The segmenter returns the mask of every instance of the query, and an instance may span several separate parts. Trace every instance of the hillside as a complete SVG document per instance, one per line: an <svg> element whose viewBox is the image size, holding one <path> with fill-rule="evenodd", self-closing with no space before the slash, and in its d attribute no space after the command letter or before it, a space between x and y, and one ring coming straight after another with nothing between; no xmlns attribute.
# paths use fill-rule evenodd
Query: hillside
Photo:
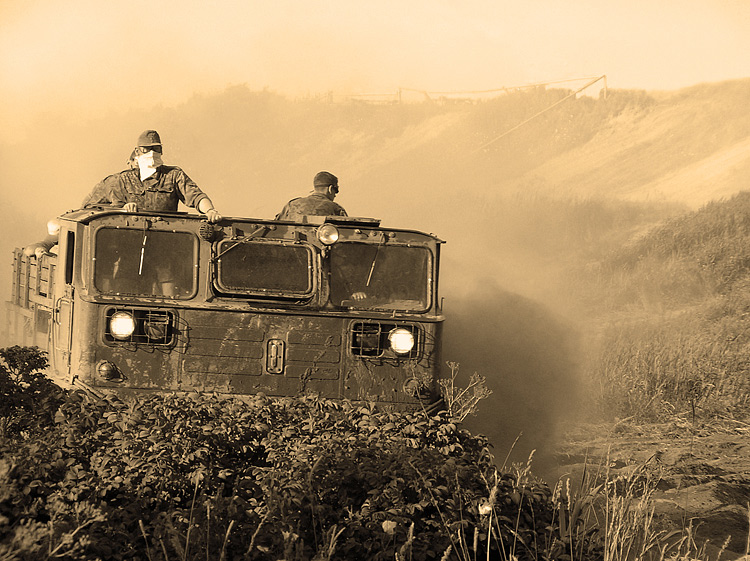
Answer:
<svg viewBox="0 0 750 561"><path fill-rule="evenodd" d="M744 191L724 200L710 202L698 209L667 220L596 259L571 267L566 278L582 307L580 331L587 344L582 345L582 395L586 395L592 425L581 423L582 417L567 425L568 433L558 441L557 465L549 477L573 473L581 482L592 466L611 465L611 474L626 477L636 470L653 468L658 474L658 488L649 501L660 527L675 528L682 537L693 534L698 544L708 539L712 544L700 558L735 558L747 553L748 520L747 509L750 487L747 449L750 445L749 366L747 358L750 345L750 257L748 251L750 232L750 191ZM726 557L718 557L724 547Z"/></svg>
<svg viewBox="0 0 750 561"><path fill-rule="evenodd" d="M750 117L743 107L750 96L750 79L702 85L674 92L609 91L607 96L571 98L507 135L509 130L569 95L568 90L542 88L508 93L476 104L419 103L399 105L333 104L311 99L292 100L268 91L255 92L238 85L214 96L194 97L178 107L115 111L97 120L52 114L29 127L26 136L14 144L0 147L0 203L16 215L25 215L21 224L1 226L6 249L37 236L48 218L77 205L98 180L123 167L135 135L145 127L159 128L166 143L165 161L180 165L208 192L225 214L272 217L288 199L306 192L316 170L329 169L341 177L341 202L352 215L381 217L386 224L434 231L449 241L448 257L463 255L492 238L485 229L493 224L473 225L479 213L514 215L517 200L533 214L529 200L625 200L651 208L653 201L695 207L711 199L727 196L745 188L750 159ZM500 232L512 241L514 232Z"/></svg>
<svg viewBox="0 0 750 561"><path fill-rule="evenodd" d="M255 92L238 85L212 97L195 97L178 107L113 113L104 118L88 121L53 115L29 128L26 137L13 145L2 147L2 183L22 187L24 192L3 193L8 203L22 204L30 192L42 199L54 192L61 196L49 209L77 204L92 184L123 165L136 132L149 125L163 131L167 149L164 159L181 164L225 206L237 198L236 210L243 214L272 213L290 196L308 188L310 177L317 169L331 169L342 178L342 200L360 215L371 209L402 221L409 214L406 208L394 209L386 197L407 191L406 202L430 200L438 207L456 191L469 196L507 195L515 190L543 189L566 196L624 197L648 201L663 195L672 200L699 204L742 188L749 159L750 118L744 108L750 93L750 79L698 86L670 93L610 90L606 97L570 99L507 135L501 135L570 94L568 90L541 89L512 92L475 104L422 103L398 105L332 104L314 100L291 100L267 91ZM689 174L692 186L704 180L706 193L682 198L674 187Z"/></svg>
<svg viewBox="0 0 750 561"><path fill-rule="evenodd" d="M687 203L694 208L712 199L728 196L748 186L747 173L750 168L750 122L741 109L750 94L747 81L697 86L673 94L650 98L651 103L629 106L615 118L606 122L586 144L575 148L563 156L545 162L524 178L532 176L549 187L567 193L582 195L607 195L635 200L656 200L663 199Z"/></svg>

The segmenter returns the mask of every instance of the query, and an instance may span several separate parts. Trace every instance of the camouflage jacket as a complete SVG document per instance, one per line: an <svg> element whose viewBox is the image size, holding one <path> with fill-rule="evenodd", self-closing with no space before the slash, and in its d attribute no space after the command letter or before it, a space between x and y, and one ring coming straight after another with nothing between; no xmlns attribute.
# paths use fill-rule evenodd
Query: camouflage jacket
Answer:
<svg viewBox="0 0 750 561"><path fill-rule="evenodd" d="M343 207L331 200L322 193L313 193L307 197L295 198L288 202L282 210L276 217L277 220L300 221L303 216L311 215L322 216L348 216Z"/></svg>
<svg viewBox="0 0 750 561"><path fill-rule="evenodd" d="M137 203L139 210L162 211L172 212L177 211L179 201L183 202L186 206L196 208L201 199L208 197L179 167L162 165L158 168L156 173L142 181L137 169L126 170L109 176L96 185L92 191L83 201L82 208L100 205L109 205L120 207L131 202Z"/></svg>

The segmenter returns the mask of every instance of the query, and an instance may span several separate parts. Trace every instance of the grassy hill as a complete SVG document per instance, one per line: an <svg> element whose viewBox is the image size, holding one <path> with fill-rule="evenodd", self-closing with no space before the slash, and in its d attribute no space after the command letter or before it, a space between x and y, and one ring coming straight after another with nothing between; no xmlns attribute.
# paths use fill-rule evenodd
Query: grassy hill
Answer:
<svg viewBox="0 0 750 561"><path fill-rule="evenodd" d="M747 174L750 164L750 121L741 108L750 94L750 82L745 80L718 84L706 84L667 94L645 95L640 101L627 104L619 113L597 123L595 134L584 145L573 147L561 157L553 158L526 172L521 181L534 177L536 182L556 191L580 195L610 196L642 201L664 199L688 204L694 208L712 199L729 195L747 187ZM606 103L612 103L625 92L633 97L633 92L614 91Z"/></svg>
<svg viewBox="0 0 750 561"><path fill-rule="evenodd" d="M563 99L570 91L544 88L509 93L475 104L422 103L397 105L333 104L315 100L292 100L268 91L256 92L239 85L211 97L194 97L178 107L120 111L94 120L50 115L29 127L27 136L16 144L2 147L3 182L24 187L24 195L8 193L9 203L23 203L31 192L41 199L54 192L62 195L49 210L77 204L96 180L122 167L138 131L149 126L159 129L166 143L165 159L185 167L224 206L236 199L239 213L275 212L285 199L307 189L316 170L328 168L339 174L346 189L340 197L360 216L374 210L399 221L416 213L411 209L393 209L388 197L406 192L407 201L433 201L436 207L459 194L473 196L503 196L516 190L543 189L568 196L627 197L642 201L659 195L655 186L702 165L724 181L697 201L705 202L717 194L731 194L748 166L747 147L750 119L743 107L750 94L750 79L653 94L640 91L610 90L605 98L573 97L508 134L504 133Z"/></svg>
<svg viewBox="0 0 750 561"><path fill-rule="evenodd" d="M686 415L708 419L746 419L750 412L747 396L750 390L748 352L750 348L750 253L750 192L742 192L726 200L711 202L698 210L667 221L645 235L578 272L579 286L588 310L588 330L596 344L591 347L589 376L601 389L600 397L604 409L615 415L654 420Z"/></svg>

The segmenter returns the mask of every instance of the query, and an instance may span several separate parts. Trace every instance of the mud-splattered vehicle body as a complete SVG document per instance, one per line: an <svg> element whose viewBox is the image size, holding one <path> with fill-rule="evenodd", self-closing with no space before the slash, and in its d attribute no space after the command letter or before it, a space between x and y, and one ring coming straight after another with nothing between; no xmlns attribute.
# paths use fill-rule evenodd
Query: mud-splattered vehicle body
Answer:
<svg viewBox="0 0 750 561"><path fill-rule="evenodd" d="M38 345L49 352L53 377L94 392L173 391L212 391L231 394L293 395L312 391L324 397L376 401L400 405L436 406L439 402L437 380L441 366L442 313L438 293L439 238L416 231L381 228L378 220L334 217L310 217L312 224L229 217L214 225L193 214L125 213L117 210L80 210L61 215L57 254L26 258L20 249L14 252L13 289L7 317L12 342Z"/></svg>

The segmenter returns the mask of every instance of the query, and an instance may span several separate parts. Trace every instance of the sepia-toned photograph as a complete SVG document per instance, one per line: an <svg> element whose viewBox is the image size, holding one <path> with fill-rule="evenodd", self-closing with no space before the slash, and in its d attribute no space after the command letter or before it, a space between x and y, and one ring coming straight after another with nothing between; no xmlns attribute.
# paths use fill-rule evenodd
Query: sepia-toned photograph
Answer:
<svg viewBox="0 0 750 561"><path fill-rule="evenodd" d="M236 1L0 0L0 372L0 559L95 561L733 561L750 559L750 3L745 0L624 0L617 2L530 0Z"/></svg>

